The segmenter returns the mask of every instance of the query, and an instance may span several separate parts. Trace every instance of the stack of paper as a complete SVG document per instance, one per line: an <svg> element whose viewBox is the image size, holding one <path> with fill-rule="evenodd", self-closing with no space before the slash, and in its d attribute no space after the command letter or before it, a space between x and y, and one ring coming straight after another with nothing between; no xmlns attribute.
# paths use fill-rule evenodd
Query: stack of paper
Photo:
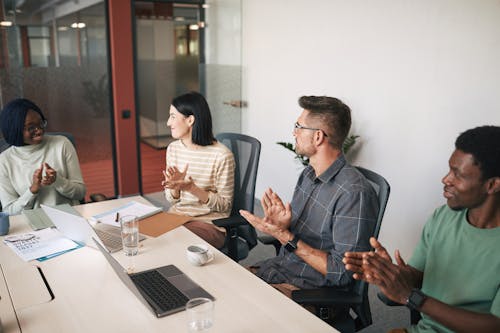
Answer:
<svg viewBox="0 0 500 333"><path fill-rule="evenodd" d="M141 219L154 215L162 211L163 208L140 203L135 201L132 201L124 205L97 215L92 216L90 220L94 222L99 222L115 226L120 226L119 217L127 215L134 215Z"/></svg>
<svg viewBox="0 0 500 333"><path fill-rule="evenodd" d="M25 261L29 261L35 259L44 260L77 248L81 246L80 245L69 239L56 229L52 228L43 229L24 234L18 234L6 236L3 242Z"/></svg>

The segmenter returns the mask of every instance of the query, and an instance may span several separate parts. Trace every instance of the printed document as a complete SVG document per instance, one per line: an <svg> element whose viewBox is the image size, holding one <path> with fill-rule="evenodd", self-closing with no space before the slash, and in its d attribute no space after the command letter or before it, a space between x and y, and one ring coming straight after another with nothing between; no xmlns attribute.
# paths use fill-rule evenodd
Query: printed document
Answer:
<svg viewBox="0 0 500 333"><path fill-rule="evenodd" d="M54 254L70 250L79 247L77 243L67 238L55 228L48 228L23 234L17 234L6 236L3 242L25 261L29 261L37 258L48 257Z"/></svg>
<svg viewBox="0 0 500 333"><path fill-rule="evenodd" d="M158 207L150 205L140 203L135 201L132 201L124 205L100 214L95 215L90 218L90 221L103 223L115 226L120 226L119 217L127 215L134 215L141 219L154 215L162 211L162 207Z"/></svg>

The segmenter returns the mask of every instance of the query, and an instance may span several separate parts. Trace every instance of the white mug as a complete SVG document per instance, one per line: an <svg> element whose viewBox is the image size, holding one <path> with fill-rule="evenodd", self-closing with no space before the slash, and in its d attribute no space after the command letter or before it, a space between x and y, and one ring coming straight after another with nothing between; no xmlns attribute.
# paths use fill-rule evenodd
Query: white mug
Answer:
<svg viewBox="0 0 500 333"><path fill-rule="evenodd" d="M201 266L213 260L214 256L213 252L209 250L207 245L202 244L195 244L197 245L192 245L187 248L186 253L188 261L192 264L196 266Z"/></svg>

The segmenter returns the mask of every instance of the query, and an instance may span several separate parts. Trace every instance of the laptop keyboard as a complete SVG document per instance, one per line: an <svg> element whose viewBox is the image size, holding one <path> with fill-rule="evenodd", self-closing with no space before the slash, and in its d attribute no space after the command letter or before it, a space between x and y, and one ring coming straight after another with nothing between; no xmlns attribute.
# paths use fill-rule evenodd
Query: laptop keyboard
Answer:
<svg viewBox="0 0 500 333"><path fill-rule="evenodd" d="M105 231L95 228L94 230L105 246L110 250L118 250L122 248L122 244L121 237L118 235Z"/></svg>
<svg viewBox="0 0 500 333"><path fill-rule="evenodd" d="M184 307L189 299L183 294L172 284L156 270L151 270L130 276L138 288L154 301L159 308L164 312Z"/></svg>

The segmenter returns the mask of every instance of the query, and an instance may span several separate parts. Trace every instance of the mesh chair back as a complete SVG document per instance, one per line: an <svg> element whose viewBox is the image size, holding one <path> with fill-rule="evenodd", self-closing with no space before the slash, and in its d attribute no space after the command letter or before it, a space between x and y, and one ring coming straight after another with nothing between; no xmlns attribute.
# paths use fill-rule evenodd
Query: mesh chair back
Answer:
<svg viewBox="0 0 500 333"><path fill-rule="evenodd" d="M382 176L370 170L360 167L356 167L365 177L371 184L378 196L379 210L373 235L373 237L377 238L379 233L382 221L390 192L390 185ZM356 311L359 321L360 322L355 324L360 328L368 326L372 323L371 314L368 298L368 283L361 280L355 280L352 290L363 298L363 301Z"/></svg>
<svg viewBox="0 0 500 333"><path fill-rule="evenodd" d="M239 210L243 209L253 213L254 207L255 188L260 154L261 144L257 139L246 135L235 133L221 133L216 136L217 140L228 147L232 152L235 160L234 197L231 215L239 215ZM246 225L238 227L238 234L246 240L251 249L257 244L257 235L255 229L250 225Z"/></svg>
<svg viewBox="0 0 500 333"><path fill-rule="evenodd" d="M390 186L386 179L380 175L370 170L360 167L356 167L365 177L370 183L374 189L378 196L379 210L377 217L376 225L374 230L373 237L377 238L380 230L382 220L384 215L390 192Z"/></svg>

